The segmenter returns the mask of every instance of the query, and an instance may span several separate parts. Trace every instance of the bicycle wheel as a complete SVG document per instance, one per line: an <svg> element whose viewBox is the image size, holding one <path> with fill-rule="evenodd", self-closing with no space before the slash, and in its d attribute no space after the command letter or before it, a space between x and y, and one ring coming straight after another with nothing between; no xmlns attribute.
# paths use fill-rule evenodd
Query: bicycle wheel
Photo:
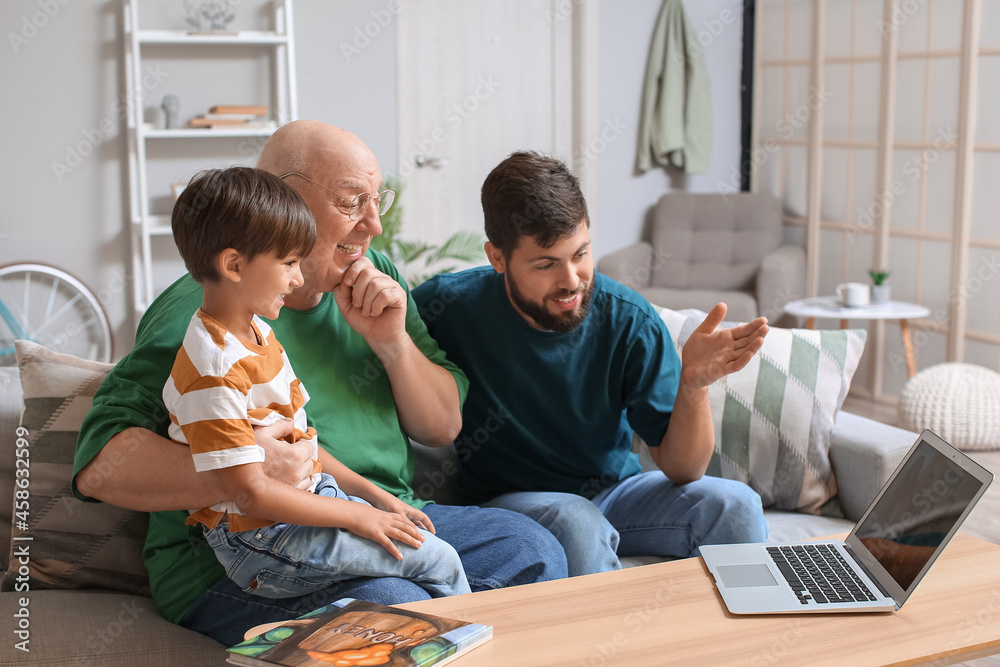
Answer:
<svg viewBox="0 0 1000 667"><path fill-rule="evenodd" d="M13 343L15 339L27 339L38 343L52 350L91 360L109 362L112 357L112 337L108 319L99 301L86 285L70 274L58 268L38 262L19 262L0 266L0 365L12 366L16 363Z"/></svg>

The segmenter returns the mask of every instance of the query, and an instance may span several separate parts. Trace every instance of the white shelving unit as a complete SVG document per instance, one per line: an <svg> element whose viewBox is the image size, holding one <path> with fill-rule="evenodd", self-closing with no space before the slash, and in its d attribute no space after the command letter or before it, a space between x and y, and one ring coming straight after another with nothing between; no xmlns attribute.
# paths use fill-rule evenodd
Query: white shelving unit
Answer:
<svg viewBox="0 0 1000 667"><path fill-rule="evenodd" d="M274 0L273 5L273 31L251 30L214 34L177 30L139 29L138 0L123 0L123 42L127 99L131 101L127 118L127 138L129 158L130 208L129 230L132 252L132 290L136 322L154 298L151 239L156 236L170 236L170 215L156 215L152 213L147 163L147 142L174 141L211 141L221 138L267 137L280 125L297 118L297 100L292 8L292 0ZM144 122L145 106L143 102L143 46L167 45L182 57L184 47L212 44L212 48L224 49L228 46L257 47L269 53L271 61L271 100L269 106L270 120L267 126L230 129L183 128L173 129L154 128ZM211 69L211 61L207 61L206 70Z"/></svg>

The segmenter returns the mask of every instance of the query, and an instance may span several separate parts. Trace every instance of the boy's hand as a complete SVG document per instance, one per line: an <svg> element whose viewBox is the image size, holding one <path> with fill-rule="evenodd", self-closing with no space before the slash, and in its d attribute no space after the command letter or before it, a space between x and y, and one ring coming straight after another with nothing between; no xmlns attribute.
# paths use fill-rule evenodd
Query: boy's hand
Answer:
<svg viewBox="0 0 1000 667"><path fill-rule="evenodd" d="M372 502L373 506L385 511L401 514L413 522L416 526L432 533L437 533L429 517L422 511L411 506L395 497L390 494L386 494L387 498L377 498L376 502Z"/></svg>
<svg viewBox="0 0 1000 667"><path fill-rule="evenodd" d="M292 433L293 421L289 419L283 419L269 426L254 426L255 443L265 449L265 459L262 464L264 473L274 480L305 490L310 486L313 471L312 450L312 441L303 438L296 443L290 443L281 439Z"/></svg>
<svg viewBox="0 0 1000 667"><path fill-rule="evenodd" d="M359 503L352 503L358 519L346 528L356 535L373 541L381 545L398 560L402 560L402 554L393 542L394 540L416 548L420 547L425 538L418 530L416 526L404 515L392 512L388 512Z"/></svg>

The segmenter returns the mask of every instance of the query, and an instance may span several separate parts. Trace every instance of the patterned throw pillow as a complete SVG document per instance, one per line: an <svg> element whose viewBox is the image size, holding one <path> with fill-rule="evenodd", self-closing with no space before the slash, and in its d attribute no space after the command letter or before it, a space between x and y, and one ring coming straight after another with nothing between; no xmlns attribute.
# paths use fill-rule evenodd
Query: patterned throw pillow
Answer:
<svg viewBox="0 0 1000 667"><path fill-rule="evenodd" d="M123 509L108 504L83 502L73 496L70 485L78 430L97 390L111 366L53 352L35 343L17 340L16 351L24 397L24 410L20 426L26 430L28 467L25 488L16 488L13 521L13 536L10 563L1 588L7 592L23 581L22 565L29 570L27 583L30 589L61 589L102 588L149 596L149 582L141 557L148 519L146 514ZM14 470L5 470L0 473L14 477ZM4 462L11 460L5 451ZM21 558L26 548L29 556Z"/></svg>
<svg viewBox="0 0 1000 667"><path fill-rule="evenodd" d="M863 330L824 330L784 329L771 327L762 348L745 368L714 383L709 389L716 441L715 451L707 474L745 482L760 494L765 508L817 513L838 491L829 458L830 436L836 414L843 403L864 348L867 333ZM675 311L658 308L679 353L690 335L707 314L699 311ZM732 327L737 323L723 323L722 327Z"/></svg>

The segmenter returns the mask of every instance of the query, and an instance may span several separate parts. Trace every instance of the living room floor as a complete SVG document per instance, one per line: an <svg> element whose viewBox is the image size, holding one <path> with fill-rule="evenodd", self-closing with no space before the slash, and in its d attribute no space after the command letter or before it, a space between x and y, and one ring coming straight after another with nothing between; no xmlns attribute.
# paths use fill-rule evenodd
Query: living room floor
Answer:
<svg viewBox="0 0 1000 667"><path fill-rule="evenodd" d="M1000 545L1000 481L995 480L987 490L961 528L962 532ZM849 412L895 426L899 426L896 406L875 403L869 399L848 395L842 408ZM1000 478L1000 450L979 452L968 452L969 456ZM969 667L1000 667L1000 655L962 663Z"/></svg>

